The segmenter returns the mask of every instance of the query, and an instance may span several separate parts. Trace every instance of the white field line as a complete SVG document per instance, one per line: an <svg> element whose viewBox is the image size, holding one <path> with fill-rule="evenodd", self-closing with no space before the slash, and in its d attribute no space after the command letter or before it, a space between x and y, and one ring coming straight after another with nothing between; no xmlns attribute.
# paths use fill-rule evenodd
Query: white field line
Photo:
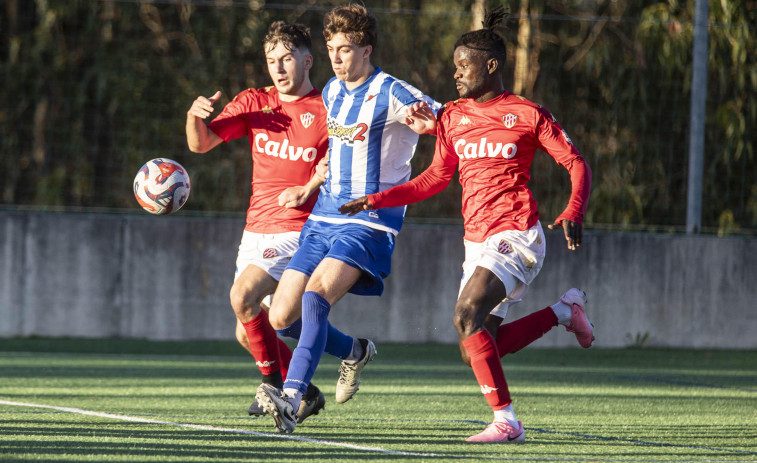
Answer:
<svg viewBox="0 0 757 463"><path fill-rule="evenodd" d="M391 450L375 447L370 447L338 442L282 434L266 433L247 430L177 422L156 420L144 418L93 411L76 408L0 400L0 404L12 406L38 408L47 409L101 418L140 423L166 425L192 429L227 433L249 435L310 443L351 449L360 451L396 455L442 458L453 458L452 454L448 455Z"/></svg>

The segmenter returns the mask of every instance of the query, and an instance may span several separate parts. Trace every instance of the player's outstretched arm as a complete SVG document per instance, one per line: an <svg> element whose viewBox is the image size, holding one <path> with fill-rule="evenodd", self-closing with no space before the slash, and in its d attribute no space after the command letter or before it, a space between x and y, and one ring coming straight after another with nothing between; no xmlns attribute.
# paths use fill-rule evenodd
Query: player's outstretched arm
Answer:
<svg viewBox="0 0 757 463"><path fill-rule="evenodd" d="M186 130L187 143L190 151L197 153L204 153L209 151L223 141L220 137L210 130L209 130L203 121L210 116L214 110L213 105L221 96L221 92L217 91L214 95L208 98L201 96L196 99L187 113Z"/></svg>
<svg viewBox="0 0 757 463"><path fill-rule="evenodd" d="M405 124L418 134L436 134L436 125L437 123L436 116L427 103L423 102L417 102L407 107L406 113Z"/></svg>
<svg viewBox="0 0 757 463"><path fill-rule="evenodd" d="M367 210L373 210L373 205L369 202L367 195L340 206L339 211L342 214L348 214L350 217L362 211Z"/></svg>
<svg viewBox="0 0 757 463"><path fill-rule="evenodd" d="M312 194L319 189L321 185L325 182L325 177L328 167L328 154L316 165L314 174L307 184L299 186L288 187L279 195L278 200L280 206L287 208L292 208L300 206L305 203Z"/></svg>
<svg viewBox="0 0 757 463"><path fill-rule="evenodd" d="M548 228L552 230L557 229L563 229L568 249L570 250L574 250L581 245L582 239L582 224L566 219L559 220L552 224L548 224Z"/></svg>

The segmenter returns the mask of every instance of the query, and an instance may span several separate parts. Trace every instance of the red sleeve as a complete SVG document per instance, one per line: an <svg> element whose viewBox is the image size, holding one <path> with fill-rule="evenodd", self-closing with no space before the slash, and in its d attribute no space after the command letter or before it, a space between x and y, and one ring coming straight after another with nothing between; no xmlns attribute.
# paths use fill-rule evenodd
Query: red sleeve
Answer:
<svg viewBox="0 0 757 463"><path fill-rule="evenodd" d="M540 148L546 152L568 171L571 179L571 194L568 204L563 212L555 220L555 224L564 220L569 220L582 224L584 215L586 211L590 194L592 172L585 160L572 143L567 134L548 111L540 109L540 115L537 127L537 132Z"/></svg>
<svg viewBox="0 0 757 463"><path fill-rule="evenodd" d="M442 136L442 129L438 128L437 133L441 135L437 137L434 157L430 166L418 176L405 183L375 194L368 195L368 202L376 209L381 208L402 206L426 199L444 190L453 177L458 164L458 157L447 142L446 137Z"/></svg>
<svg viewBox="0 0 757 463"><path fill-rule="evenodd" d="M224 107L221 113L208 124L208 128L221 138L227 143L231 140L243 137L247 135L247 123L242 115L250 111L247 105L249 99L246 94L241 93Z"/></svg>

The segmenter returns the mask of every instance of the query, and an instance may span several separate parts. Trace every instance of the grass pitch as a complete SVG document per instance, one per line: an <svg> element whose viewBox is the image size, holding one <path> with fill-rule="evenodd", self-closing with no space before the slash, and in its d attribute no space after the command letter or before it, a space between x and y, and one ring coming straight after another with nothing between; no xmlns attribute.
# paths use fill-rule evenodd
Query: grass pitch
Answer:
<svg viewBox="0 0 757 463"><path fill-rule="evenodd" d="M260 379L252 359L232 342L154 342L127 340L0 339L0 461L258 462L393 461L678 461L705 462L757 461L757 352L738 351L527 349L503 360L516 411L526 428L526 444L466 444L463 439L483 429L492 417L470 370L460 361L456 346L422 345L378 345L379 355L365 369L360 390L353 400L339 406L333 397L339 363L326 355L313 381L327 396L326 410L304 422L290 435L275 435L270 417L248 418L246 412Z"/></svg>

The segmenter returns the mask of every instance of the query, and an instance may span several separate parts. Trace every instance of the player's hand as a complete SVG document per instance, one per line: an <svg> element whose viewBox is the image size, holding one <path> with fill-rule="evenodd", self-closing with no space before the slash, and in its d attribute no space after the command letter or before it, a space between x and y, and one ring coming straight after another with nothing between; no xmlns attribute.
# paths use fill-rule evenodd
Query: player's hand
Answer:
<svg viewBox="0 0 757 463"><path fill-rule="evenodd" d="M211 115L214 111L213 104L220 99L221 95L221 91L217 91L213 96L207 98L202 96L198 97L193 103L191 107L188 112L188 115L197 117L201 119L205 119Z"/></svg>
<svg viewBox="0 0 757 463"><path fill-rule="evenodd" d="M321 183L325 183L326 179L326 175L328 171L328 152L318 163L315 168L315 176L319 179Z"/></svg>
<svg viewBox="0 0 757 463"><path fill-rule="evenodd" d="M287 208L292 208L300 206L305 203L310 195L310 191L304 186L294 186L286 188L279 196L278 199L279 206Z"/></svg>
<svg viewBox="0 0 757 463"><path fill-rule="evenodd" d="M404 122L414 131L419 134L424 134L428 133L432 134L436 134L436 116L426 102L416 102L409 106L406 111L406 117Z"/></svg>
<svg viewBox="0 0 757 463"><path fill-rule="evenodd" d="M342 214L348 214L349 216L353 216L358 213L362 211L368 210L372 210L373 208L372 204L368 200L367 195L340 206L339 211Z"/></svg>
<svg viewBox="0 0 757 463"><path fill-rule="evenodd" d="M552 230L563 228L565 238L567 242L567 246L569 250L574 250L581 245L582 239L582 225L573 221L567 220L562 220L549 225L548 228Z"/></svg>

